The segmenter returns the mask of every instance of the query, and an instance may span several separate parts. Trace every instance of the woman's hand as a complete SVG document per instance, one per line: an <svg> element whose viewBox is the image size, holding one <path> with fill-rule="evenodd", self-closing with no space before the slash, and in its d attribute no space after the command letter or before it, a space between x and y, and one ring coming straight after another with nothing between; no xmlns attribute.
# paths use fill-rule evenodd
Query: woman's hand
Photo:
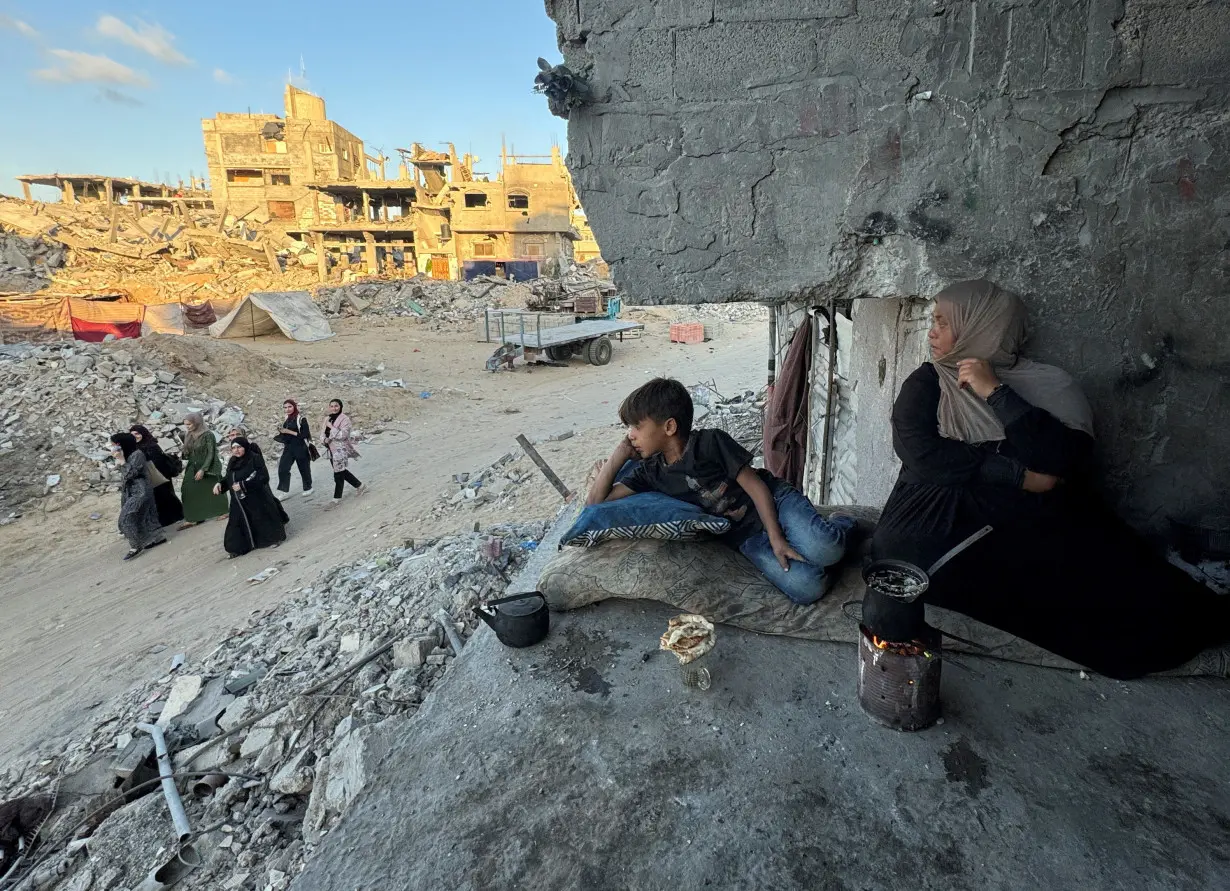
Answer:
<svg viewBox="0 0 1230 891"><path fill-rule="evenodd" d="M194 479L197 481L201 481L204 475L202 470L198 470L194 475Z"/></svg>
<svg viewBox="0 0 1230 891"><path fill-rule="evenodd" d="M1054 489L1062 480L1057 476L1026 470L1022 486L1024 491L1036 494L1048 493Z"/></svg>
<svg viewBox="0 0 1230 891"><path fill-rule="evenodd" d="M995 374L989 362L983 359L965 359L958 362L958 381L961 387L967 387L982 399L986 400L1001 382Z"/></svg>
<svg viewBox="0 0 1230 891"><path fill-rule="evenodd" d="M232 486L232 490L238 493L241 489L241 485L238 483L234 483Z"/></svg>
<svg viewBox="0 0 1230 891"><path fill-rule="evenodd" d="M214 485L212 492L213 491L214 496L222 494L222 488L221 483Z"/></svg>

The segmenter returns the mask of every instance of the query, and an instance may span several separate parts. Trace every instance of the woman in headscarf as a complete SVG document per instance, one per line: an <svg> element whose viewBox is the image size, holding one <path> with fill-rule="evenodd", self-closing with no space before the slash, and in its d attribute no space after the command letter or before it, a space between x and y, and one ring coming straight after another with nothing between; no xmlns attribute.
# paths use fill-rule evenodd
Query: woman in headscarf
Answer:
<svg viewBox="0 0 1230 891"><path fill-rule="evenodd" d="M284 403L285 417L282 422L275 440L283 445L283 451L278 464L278 500L284 500L289 497L291 468L297 464L302 482L302 494L306 498L313 494L313 488L309 447L312 439L306 418L300 412L296 400L288 399Z"/></svg>
<svg viewBox="0 0 1230 891"><path fill-rule="evenodd" d="M166 541L157 512L152 484L148 472L149 463L131 433L118 432L110 437L113 458L122 463L123 473L120 490L121 506L118 521L119 531L126 537L130 549L123 559L127 561L138 557L146 548L155 546Z"/></svg>
<svg viewBox="0 0 1230 891"><path fill-rule="evenodd" d="M219 454L217 441L214 434L207 428L202 413L194 412L184 417L187 430L182 451L185 458L181 494L185 521L178 528L182 530L214 518L224 516L229 512L226 494L214 494L213 489L221 480L224 470Z"/></svg>
<svg viewBox="0 0 1230 891"><path fill-rule="evenodd" d="M270 489L268 471L262 456L254 450L247 438L237 437L231 443L231 457L221 481L214 486L214 494L221 494L226 490L230 495L230 507L228 523L224 534L224 547L232 559L258 548L279 546L286 538L285 526L289 518Z"/></svg>
<svg viewBox="0 0 1230 891"><path fill-rule="evenodd" d="M139 448L146 457L149 464L161 477L161 483L153 474L155 503L161 525L165 527L179 522L184 519L184 510L179 498L176 496L172 480L182 469L182 462L173 461L163 450L152 433L144 425L132 425L129 431L135 439Z"/></svg>
<svg viewBox="0 0 1230 891"><path fill-rule="evenodd" d="M334 399L329 404L329 411L323 433L323 440L329 454L334 477L334 497L326 509L331 509L340 503L345 484L349 483L362 495L365 491L364 486L347 467L350 459L360 457L352 441L352 423L343 410L343 402L339 399Z"/></svg>
<svg viewBox="0 0 1230 891"><path fill-rule="evenodd" d="M229 429L225 436L227 447L238 438L243 438L249 441L248 448L259 456L264 460L263 451L259 445L252 437L246 427L242 425L238 425Z"/></svg>
<svg viewBox="0 0 1230 891"><path fill-rule="evenodd" d="M1092 490L1094 435L1092 411L1078 385L1065 371L1020 356L1026 337L1026 313L1020 298L986 280L955 283L937 294L929 340L933 358L905 380L893 409L893 446L903 466L876 530L872 549L877 558L898 558L924 568L985 524L994 530L938 572L924 598L926 603L956 610L1110 677L1127 678L1175 668L1230 636L1230 604L1151 552L1146 543L1100 503ZM874 622L901 608L869 590L863 616Z"/></svg>

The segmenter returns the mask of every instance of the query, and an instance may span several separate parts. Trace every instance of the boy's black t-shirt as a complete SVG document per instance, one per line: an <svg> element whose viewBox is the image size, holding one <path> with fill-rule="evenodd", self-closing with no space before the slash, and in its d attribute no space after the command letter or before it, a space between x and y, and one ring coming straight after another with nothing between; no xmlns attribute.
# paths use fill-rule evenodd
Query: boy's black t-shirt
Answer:
<svg viewBox="0 0 1230 891"><path fill-rule="evenodd" d="M692 432L679 461L669 465L661 453L648 457L627 477L620 481L635 493L655 491L699 507L711 514L731 520L731 529L725 537L740 542L764 529L754 504L746 492L735 481L741 470L751 464L752 455L728 434L719 430L697 430Z"/></svg>

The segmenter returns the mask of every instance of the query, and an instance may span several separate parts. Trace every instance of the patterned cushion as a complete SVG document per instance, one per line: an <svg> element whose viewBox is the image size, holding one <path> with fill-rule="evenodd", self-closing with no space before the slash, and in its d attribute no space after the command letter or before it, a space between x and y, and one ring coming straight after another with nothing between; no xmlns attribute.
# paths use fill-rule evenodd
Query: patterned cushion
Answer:
<svg viewBox="0 0 1230 891"><path fill-rule="evenodd" d="M711 515L692 505L659 493L637 494L612 502L589 506L584 509L573 526L560 539L564 545L591 547L608 540L629 539L652 539L670 541L694 541L706 535L719 535L729 531L730 524L727 519Z"/></svg>

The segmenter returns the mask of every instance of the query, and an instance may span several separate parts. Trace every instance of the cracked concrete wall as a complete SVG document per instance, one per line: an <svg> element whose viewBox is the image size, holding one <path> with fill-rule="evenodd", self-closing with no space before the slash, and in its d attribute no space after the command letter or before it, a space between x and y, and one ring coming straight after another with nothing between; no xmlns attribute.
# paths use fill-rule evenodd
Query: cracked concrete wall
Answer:
<svg viewBox="0 0 1230 891"><path fill-rule="evenodd" d="M1023 294L1035 319L1034 353L1077 373L1096 406L1110 486L1140 525L1160 528L1177 505L1192 513L1215 509L1230 480L1230 394L1227 390L1230 252L1230 4L1221 0L660 0L546 0L568 65L588 71L596 100L570 117L568 163L605 257L633 299L648 303L746 300L814 302L836 297L927 296L949 280L986 275Z"/></svg>

